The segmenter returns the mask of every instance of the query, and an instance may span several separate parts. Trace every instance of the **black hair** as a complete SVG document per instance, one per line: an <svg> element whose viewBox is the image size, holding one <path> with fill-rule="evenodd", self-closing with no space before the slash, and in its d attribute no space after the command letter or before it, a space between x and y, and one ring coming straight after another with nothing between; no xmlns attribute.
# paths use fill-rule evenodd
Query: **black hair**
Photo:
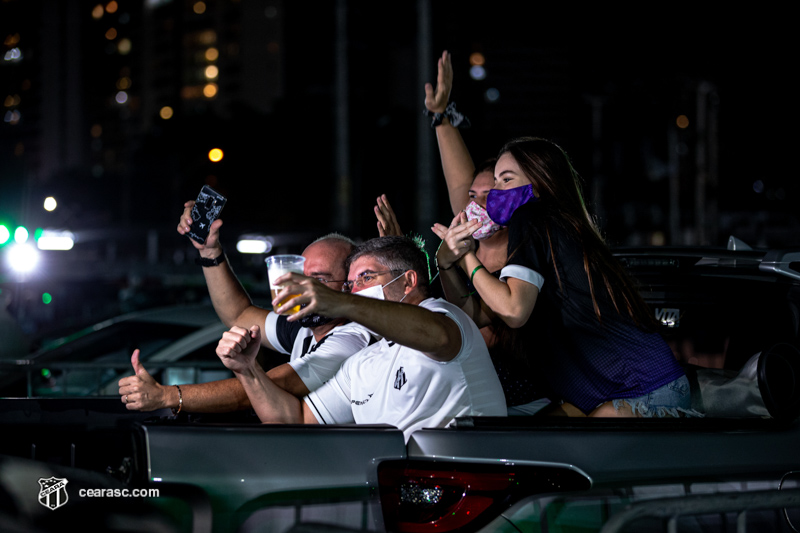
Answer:
<svg viewBox="0 0 800 533"><path fill-rule="evenodd" d="M428 276L428 260L425 254L411 238L399 236L385 236L371 239L357 246L346 259L346 268L348 272L353 262L364 256L373 257L389 270L403 271L412 270L417 273L417 286L425 297L431 293Z"/></svg>

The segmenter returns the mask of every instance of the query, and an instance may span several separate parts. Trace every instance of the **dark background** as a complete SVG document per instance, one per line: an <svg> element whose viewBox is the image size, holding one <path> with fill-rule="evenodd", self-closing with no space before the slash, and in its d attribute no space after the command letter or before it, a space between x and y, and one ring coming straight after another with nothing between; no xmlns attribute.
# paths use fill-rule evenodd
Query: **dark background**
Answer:
<svg viewBox="0 0 800 533"><path fill-rule="evenodd" d="M445 48L453 54L455 78L452 99L474 124L462 132L476 162L492 156L506 140L523 134L552 138L570 153L610 244L723 245L732 234L757 247L785 247L799 242L796 204L800 193L792 171L796 106L790 75L796 68L796 45L786 12L655 4L626 9L545 6L529 2L208 0L198 15L195 1L117 1L111 13L106 2L39 0L1 0L0 33L3 54L18 47L24 59L0 63L0 114L0 222L14 227L70 229L78 239L72 251L44 253L37 271L20 278L0 260L0 293L10 312L32 338L50 335L121 312L156 305L202 300L207 296L191 245L174 231L183 204L207 183L228 197L223 233L232 263L249 289L257 294L264 287L263 256L244 256L233 251L238 235L256 232L274 237L276 251L299 252L312 238L336 229L361 240L377 235L372 210L377 195L387 193L404 230L418 232L435 248L430 223L451 219L433 131L423 122L423 81L436 82L436 60ZM219 50L218 95L206 99L195 90L202 87L203 51L212 45ZM469 78L469 56L477 51L485 57L486 79ZM114 101L122 77L130 80L125 105ZM52 214L41 209L43 198L53 195L60 205ZM224 150L224 161L211 164L206 155L213 146ZM176 113L167 121L157 112L168 104ZM119 53L121 39L130 39L131 52ZM687 129L675 126L679 114L688 117ZM485 98L491 88L500 96L495 102ZM44 291L52 295L52 304L41 302Z"/></svg>

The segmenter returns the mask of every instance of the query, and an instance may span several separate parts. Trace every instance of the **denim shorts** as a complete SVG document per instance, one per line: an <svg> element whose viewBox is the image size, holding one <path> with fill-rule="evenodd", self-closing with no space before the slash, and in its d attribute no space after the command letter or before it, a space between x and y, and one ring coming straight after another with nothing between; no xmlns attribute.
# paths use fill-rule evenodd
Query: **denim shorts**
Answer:
<svg viewBox="0 0 800 533"><path fill-rule="evenodd" d="M613 399L614 409L619 410L624 402L630 406L635 416L651 418L656 417L702 417L703 415L691 408L692 402L689 382L687 376L683 376L642 396L634 398Z"/></svg>

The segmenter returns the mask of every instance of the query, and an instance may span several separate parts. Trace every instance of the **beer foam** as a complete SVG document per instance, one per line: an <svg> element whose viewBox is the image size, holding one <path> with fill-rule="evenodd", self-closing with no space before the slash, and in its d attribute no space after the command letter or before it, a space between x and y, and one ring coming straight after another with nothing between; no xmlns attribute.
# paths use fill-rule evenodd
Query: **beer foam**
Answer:
<svg viewBox="0 0 800 533"><path fill-rule="evenodd" d="M275 289L283 287L282 286L274 285L273 280L277 279L285 274L290 273L296 273L294 270L283 267L273 267L268 269L268 275L270 284L270 288ZM298 272L301 274L303 272Z"/></svg>

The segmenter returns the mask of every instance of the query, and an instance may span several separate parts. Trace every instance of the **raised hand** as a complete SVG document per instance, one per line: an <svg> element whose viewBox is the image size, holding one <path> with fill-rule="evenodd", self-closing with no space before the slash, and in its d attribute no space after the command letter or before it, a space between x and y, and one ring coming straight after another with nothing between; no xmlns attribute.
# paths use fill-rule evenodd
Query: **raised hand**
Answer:
<svg viewBox="0 0 800 533"><path fill-rule="evenodd" d="M446 50L439 59L438 64L437 85L435 90L430 83L425 83L425 105L428 110L435 113L444 113L448 103L453 81L453 72L450 54Z"/></svg>
<svg viewBox="0 0 800 533"><path fill-rule="evenodd" d="M328 317L335 318L341 316L339 306L342 302L343 292L333 290L314 278L295 273L288 273L276 279L275 284L284 286L272 302L274 312L285 315L288 310L299 305L305 305L302 309L296 313L289 316L287 320L291 322L315 313Z"/></svg>
<svg viewBox="0 0 800 533"><path fill-rule="evenodd" d="M135 374L119 380L119 393L128 410L149 411L167 407L166 398L166 387L159 384L146 370L139 360L140 350L135 349L130 360Z"/></svg>
<svg viewBox="0 0 800 533"><path fill-rule="evenodd" d="M222 219L217 219L209 226L209 233L207 238L205 244L201 244L193 239L190 239L195 248L201 251L208 250L216 250L221 249L221 245L219 241L219 231L222 224ZM184 203L184 210L180 218L177 230L179 234L184 235L190 232L193 221L191 213L196 201L192 200ZM213 257L217 257L220 253L216 253Z"/></svg>
<svg viewBox="0 0 800 533"><path fill-rule="evenodd" d="M448 269L457 261L467 253L475 250L476 246L472 234L480 228L481 224L479 220L468 220L466 214L462 211L455 216L449 227L437 223L431 228L434 233L442 239L442 243L437 253L437 262L440 268Z"/></svg>
<svg viewBox="0 0 800 533"><path fill-rule="evenodd" d="M403 234L398 223L394 212L388 201L387 195L383 194L377 198L377 205L373 208L377 219L377 225L380 237L387 236L402 236Z"/></svg>
<svg viewBox="0 0 800 533"><path fill-rule="evenodd" d="M216 353L226 368L236 373L240 373L245 372L252 368L259 350L261 342L260 326L256 325L252 325L249 330L241 327L235 326L228 331L224 333L222 339L219 341Z"/></svg>

